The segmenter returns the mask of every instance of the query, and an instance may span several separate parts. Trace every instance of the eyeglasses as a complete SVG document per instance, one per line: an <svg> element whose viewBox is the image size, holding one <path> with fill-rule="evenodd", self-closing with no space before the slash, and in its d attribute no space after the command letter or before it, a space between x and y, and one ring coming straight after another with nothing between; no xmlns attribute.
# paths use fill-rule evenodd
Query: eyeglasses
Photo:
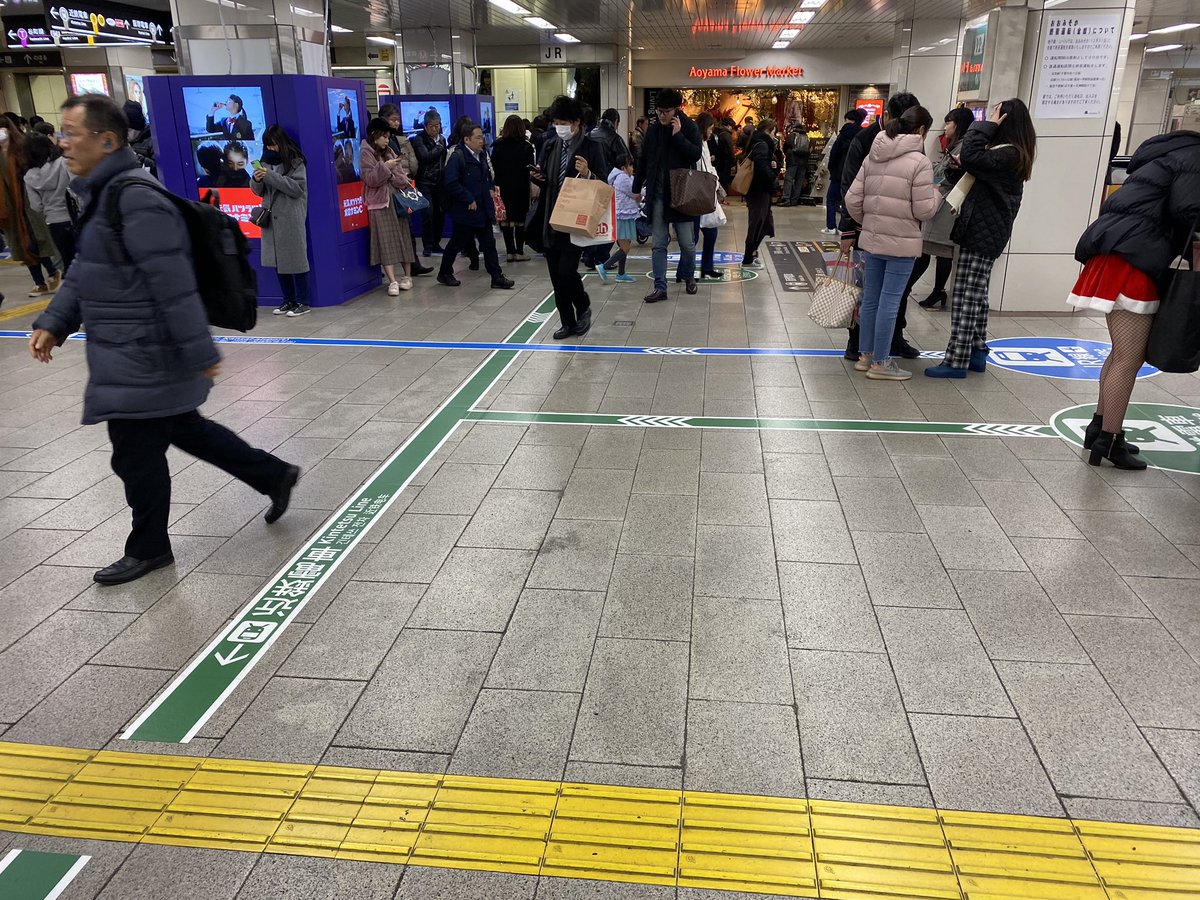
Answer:
<svg viewBox="0 0 1200 900"><path fill-rule="evenodd" d="M55 136L59 143L70 143L83 137L83 134L58 131ZM98 135L103 132L94 130L86 133L94 135Z"/></svg>
<svg viewBox="0 0 1200 900"><path fill-rule="evenodd" d="M655 111L659 117L666 118L673 118L677 110L674 108L660 108Z"/></svg>

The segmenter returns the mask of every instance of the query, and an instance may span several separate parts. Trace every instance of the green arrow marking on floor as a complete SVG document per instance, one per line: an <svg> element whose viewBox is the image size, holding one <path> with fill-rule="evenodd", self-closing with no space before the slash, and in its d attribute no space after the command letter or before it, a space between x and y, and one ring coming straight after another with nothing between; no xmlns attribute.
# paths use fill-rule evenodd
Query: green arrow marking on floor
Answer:
<svg viewBox="0 0 1200 900"><path fill-rule="evenodd" d="M1200 409L1179 405L1136 402L1129 405L1123 422L1127 439L1138 446L1143 459L1152 467L1188 474L1200 474ZM1084 431L1091 420L1096 408L1094 404L1086 404L1062 410L1053 417L1052 424L1057 433L1071 443L1082 446Z"/></svg>
<svg viewBox="0 0 1200 900"><path fill-rule="evenodd" d="M0 859L0 898L7 900L56 900L89 860L89 856L50 853L13 849Z"/></svg>
<svg viewBox="0 0 1200 900"><path fill-rule="evenodd" d="M353 497L329 519L275 577L127 728L122 739L178 743L189 742L311 598L465 417L470 408L482 398L518 354L517 350L495 350L440 408L418 429ZM531 339L555 309L552 294L509 335L505 343L524 343Z"/></svg>
<svg viewBox="0 0 1200 900"><path fill-rule="evenodd" d="M788 430L885 434L889 433L1002 437L1059 437L1058 433L1053 427L1045 425L933 422L911 421L727 417L589 414L552 412L516 412L472 409L464 415L467 420L486 422L604 426L698 428L721 429Z"/></svg>

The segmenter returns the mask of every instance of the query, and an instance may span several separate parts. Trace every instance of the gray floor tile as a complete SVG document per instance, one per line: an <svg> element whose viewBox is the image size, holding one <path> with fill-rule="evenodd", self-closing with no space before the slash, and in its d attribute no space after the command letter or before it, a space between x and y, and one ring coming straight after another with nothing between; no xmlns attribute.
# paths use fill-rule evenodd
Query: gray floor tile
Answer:
<svg viewBox="0 0 1200 900"><path fill-rule="evenodd" d="M604 598L602 593L527 589L521 596L487 676L487 687L576 692L583 690L596 637Z"/></svg>
<svg viewBox="0 0 1200 900"><path fill-rule="evenodd" d="M804 782L795 710L792 705L703 701L693 701L688 706L687 758L684 786L690 790L804 797Z"/></svg>
<svg viewBox="0 0 1200 900"><path fill-rule="evenodd" d="M768 496L773 499L818 500L834 501L839 499L825 457L815 454L779 453L764 453L763 458L766 472Z"/></svg>
<svg viewBox="0 0 1200 900"><path fill-rule="evenodd" d="M470 521L465 516L411 515L406 513L375 548L360 569L357 576L362 580L419 583L428 583L432 581Z"/></svg>
<svg viewBox="0 0 1200 900"><path fill-rule="evenodd" d="M758 474L705 472L700 475L699 515L698 520L701 524L740 526L767 526L771 524L764 477Z"/></svg>
<svg viewBox="0 0 1200 900"><path fill-rule="evenodd" d="M1001 439L956 437L946 437L943 441L956 461L971 481L1032 481L1033 477L1025 466L1007 447Z"/></svg>
<svg viewBox="0 0 1200 900"><path fill-rule="evenodd" d="M453 756L449 771L458 774L557 781L562 780L580 701L578 693L558 693L540 690L522 691L484 689L480 694Z"/></svg>
<svg viewBox="0 0 1200 900"><path fill-rule="evenodd" d="M320 762L324 765L376 769L391 771L442 774L447 771L451 757L449 753L429 753L406 751L397 751L366 748L342 747L334 745L327 750Z"/></svg>
<svg viewBox="0 0 1200 900"><path fill-rule="evenodd" d="M1200 667L1158 621L1153 620L1088 616L1070 616L1067 621L1106 680L1134 721L1140 726L1200 729Z"/></svg>
<svg viewBox="0 0 1200 900"><path fill-rule="evenodd" d="M606 637L672 640L686 641L690 639L692 618L692 586L694 562L690 557L653 556L620 554L616 557L600 624L600 634Z"/></svg>
<svg viewBox="0 0 1200 900"><path fill-rule="evenodd" d="M676 891L674 886L665 886L598 881L583 879L542 876L539 880L536 896L537 900L676 900Z"/></svg>
<svg viewBox="0 0 1200 900"><path fill-rule="evenodd" d="M523 490L494 490L490 492L464 532L459 542L460 546L525 550L536 550L540 548L547 529L561 499L558 492Z"/></svg>
<svg viewBox="0 0 1200 900"><path fill-rule="evenodd" d="M504 465L507 461L525 433L525 427L516 425L503 425L492 423L478 423L456 447L451 457L451 461L465 464Z"/></svg>
<svg viewBox="0 0 1200 900"><path fill-rule="evenodd" d="M1058 538L1082 538L1082 535L1050 495L1036 483L1024 483L978 482L977 487L980 495L1007 536Z"/></svg>
<svg viewBox="0 0 1200 900"><path fill-rule="evenodd" d="M756 474L764 472L762 448L759 433L754 431L712 430L705 430L702 436L701 471Z"/></svg>
<svg viewBox="0 0 1200 900"><path fill-rule="evenodd" d="M861 477L895 477L896 471L879 437L873 434L825 433L821 435L821 442L830 465L831 472L835 477L847 475Z"/></svg>
<svg viewBox="0 0 1200 900"><path fill-rule="evenodd" d="M1200 595L1200 581L1158 578L1129 578L1125 580L1172 635L1188 652L1195 661L1200 662L1200 614L1195 598Z"/></svg>
<svg viewBox="0 0 1200 900"><path fill-rule="evenodd" d="M696 495L699 487L700 455L699 450L664 450L643 448L636 472L633 491L643 494L669 494Z"/></svg>
<svg viewBox="0 0 1200 900"><path fill-rule="evenodd" d="M564 781L575 783L638 787L671 790L682 790L683 766L667 767L584 762L571 760L567 765Z"/></svg>
<svg viewBox="0 0 1200 900"><path fill-rule="evenodd" d="M237 900L276 900L282 896L292 900L371 900L391 897L400 881L402 868L391 864L285 855L264 855L260 857L237 895Z"/></svg>
<svg viewBox="0 0 1200 900"><path fill-rule="evenodd" d="M538 553L527 583L529 587L567 590L606 591L608 586L623 526L618 522L555 519L551 523L541 549Z"/></svg>
<svg viewBox="0 0 1200 900"><path fill-rule="evenodd" d="M8 646L92 585L93 569L39 566L0 591L0 610L4 610L0 622L0 650Z"/></svg>
<svg viewBox="0 0 1200 900"><path fill-rule="evenodd" d="M1194 809L1184 804L1173 804L1076 797L1065 797L1063 801L1068 813L1074 818L1193 829L1200 828L1200 818Z"/></svg>
<svg viewBox="0 0 1200 900"><path fill-rule="evenodd" d="M636 470L644 441L644 430L639 428L590 428L576 465L576 469L615 469Z"/></svg>
<svg viewBox="0 0 1200 900"><path fill-rule="evenodd" d="M966 613L958 610L879 608L877 612L883 634L906 708L910 712L927 712L959 715L1012 716L1013 711L990 661Z"/></svg>
<svg viewBox="0 0 1200 900"><path fill-rule="evenodd" d="M1086 663L1090 659L1032 574L962 571L950 571L950 577L990 658L1029 661Z"/></svg>
<svg viewBox="0 0 1200 900"><path fill-rule="evenodd" d="M896 682L886 656L875 654L792 650L792 667L806 777L854 781L878 781L900 784L923 784L924 778Z"/></svg>
<svg viewBox="0 0 1200 900"><path fill-rule="evenodd" d="M339 593L317 622L309 630L280 670L280 675L319 679L370 680L412 613L425 588L421 585L350 581Z"/></svg>
<svg viewBox="0 0 1200 900"><path fill-rule="evenodd" d="M867 594L861 571L856 565L832 565L780 563L779 570L788 643L790 647L801 649L870 652L885 652L874 609Z"/></svg>
<svg viewBox="0 0 1200 900"><path fill-rule="evenodd" d="M1129 504L1174 544L1200 544L1200 501L1183 489L1163 489L1128 487L1122 487L1117 490Z"/></svg>
<svg viewBox="0 0 1200 900"><path fill-rule="evenodd" d="M1063 808L1021 724L1016 720L978 717L912 714L910 720L933 795L939 808L1043 816L1063 816Z"/></svg>
<svg viewBox="0 0 1200 900"><path fill-rule="evenodd" d="M343 746L453 753L499 642L499 635L467 632L409 630L402 633L333 742Z"/></svg>
<svg viewBox="0 0 1200 900"><path fill-rule="evenodd" d="M1026 461L1025 465L1042 487L1060 508L1067 510L1081 509L1092 510L1124 511L1131 509L1124 499L1089 466L1080 465L1078 460L1065 461Z"/></svg>
<svg viewBox="0 0 1200 900"><path fill-rule="evenodd" d="M1071 519L1120 575L1188 578L1200 578L1200 570L1137 512L1105 512L1080 510L1070 512Z"/></svg>
<svg viewBox="0 0 1200 900"><path fill-rule="evenodd" d="M501 466L495 466L447 462L440 467L438 471L422 489L419 495L409 508L410 513L424 513L444 515L474 515L488 493L501 470Z"/></svg>
<svg viewBox="0 0 1200 900"><path fill-rule="evenodd" d="M253 519L233 537L223 542L219 539L203 537L172 537L172 545L176 560L176 568L191 563L192 568L198 566L207 572L226 574L254 575L265 577L275 574L291 557L306 538L310 536L329 515L325 510L291 509L285 517L268 528L260 519ZM64 553L69 553L75 549L74 545ZM111 547L105 556L112 556Z"/></svg>
<svg viewBox="0 0 1200 900"><path fill-rule="evenodd" d="M562 491L566 486L579 454L578 446L548 446L523 444L514 450L496 481L496 487L529 490Z"/></svg>
<svg viewBox="0 0 1200 900"><path fill-rule="evenodd" d="M910 785L807 778L808 795L810 799L892 806L902 806L933 809L934 803L930 790L923 785Z"/></svg>
<svg viewBox="0 0 1200 900"><path fill-rule="evenodd" d="M1173 782L1098 671L1088 666L1037 663L997 662L997 669L1041 760L1059 794L1102 798L1177 803L1182 799Z"/></svg>
<svg viewBox="0 0 1200 900"><path fill-rule="evenodd" d="M1142 732L1193 808L1200 810L1200 768L1196 764L1196 760L1200 758L1200 731L1195 731L1143 728Z"/></svg>
<svg viewBox="0 0 1200 900"><path fill-rule="evenodd" d="M1027 567L996 521L987 510L976 507L938 506L917 506L918 511L946 569L967 569L1001 571L1026 571Z"/></svg>
<svg viewBox="0 0 1200 900"><path fill-rule="evenodd" d="M450 554L417 605L410 624L414 627L455 629L478 631L504 631L533 565L535 554L531 551L456 547Z"/></svg>
<svg viewBox="0 0 1200 900"><path fill-rule="evenodd" d="M913 503L927 505L968 506L983 505L982 499L953 459L921 456L898 456L893 450L892 461ZM885 437L885 445L888 438L901 437L896 435L889 435Z"/></svg>
<svg viewBox="0 0 1200 900"><path fill-rule="evenodd" d="M1091 543L1060 539L1014 538L1014 544L1033 573L1060 612L1090 615L1116 615L1150 617L1151 613Z"/></svg>
<svg viewBox="0 0 1200 900"><path fill-rule="evenodd" d="M793 696L782 610L778 601L697 597L694 602L689 693L690 698L761 703L792 704Z"/></svg>
<svg viewBox="0 0 1200 900"><path fill-rule="evenodd" d="M583 469L577 467L571 475L556 516L563 519L593 519L621 522L625 517L635 477L633 471L606 469Z"/></svg>
<svg viewBox="0 0 1200 900"><path fill-rule="evenodd" d="M816 563L858 563L853 543L840 503L829 501L772 500L770 504L771 522L777 560Z"/></svg>
<svg viewBox="0 0 1200 900"><path fill-rule="evenodd" d="M957 595L933 546L926 535L890 533L859 533L852 536L871 599L876 606L904 606L938 608L958 608L960 604Z"/></svg>
<svg viewBox="0 0 1200 900"><path fill-rule="evenodd" d="M620 554L642 554L693 557L696 552L697 530L697 499L690 496L669 496L634 493L631 498L622 533L619 549Z"/></svg>
<svg viewBox="0 0 1200 900"><path fill-rule="evenodd" d="M699 525L697 532L695 591L697 595L767 599L779 599L779 590L774 549L770 527Z"/></svg>
<svg viewBox="0 0 1200 900"><path fill-rule="evenodd" d="M215 850L142 844L135 848L97 896L97 900L155 900L162 897L170 897L174 900L223 900L234 897L256 860L253 854Z"/></svg>
<svg viewBox="0 0 1200 900"><path fill-rule="evenodd" d="M670 767L681 765L683 756L688 663L686 646L674 643L624 640L602 638L597 641L571 749L571 759L576 761Z"/></svg>
<svg viewBox="0 0 1200 900"><path fill-rule="evenodd" d="M394 900L533 900L538 876L530 876L482 871L428 868L410 865L406 868Z"/></svg>
<svg viewBox="0 0 1200 900"><path fill-rule="evenodd" d="M276 677L271 679L217 747L212 755L220 757L261 759L283 762L314 763L319 761L365 688L361 682L341 681L325 678L292 678Z"/></svg>

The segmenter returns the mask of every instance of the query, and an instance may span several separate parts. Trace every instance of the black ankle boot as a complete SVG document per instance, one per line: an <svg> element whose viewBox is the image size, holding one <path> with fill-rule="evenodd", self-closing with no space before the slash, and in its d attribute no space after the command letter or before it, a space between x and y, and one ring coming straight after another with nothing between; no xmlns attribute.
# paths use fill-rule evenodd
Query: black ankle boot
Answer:
<svg viewBox="0 0 1200 900"><path fill-rule="evenodd" d="M1084 434L1084 439L1083 446L1085 450L1091 450L1102 431L1103 416L1099 414L1094 414L1091 422L1087 427ZM1136 455L1140 452L1139 448L1135 445L1126 444L1129 452Z"/></svg>
<svg viewBox="0 0 1200 900"><path fill-rule="evenodd" d="M1115 434L1101 431L1092 447L1088 461L1091 466L1101 466L1101 459L1108 459L1116 468L1131 470L1143 470L1147 468L1147 463L1133 454L1130 447L1126 442L1124 430Z"/></svg>
<svg viewBox="0 0 1200 900"><path fill-rule="evenodd" d="M946 292L942 290L935 290L925 299L918 303L923 308L930 308L940 305L941 309L945 309L948 299Z"/></svg>

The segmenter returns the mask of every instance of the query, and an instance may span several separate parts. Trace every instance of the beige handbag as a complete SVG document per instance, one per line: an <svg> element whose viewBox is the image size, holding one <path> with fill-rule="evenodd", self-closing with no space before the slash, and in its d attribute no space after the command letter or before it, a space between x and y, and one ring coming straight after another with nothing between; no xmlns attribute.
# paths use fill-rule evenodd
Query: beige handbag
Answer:
<svg viewBox="0 0 1200 900"><path fill-rule="evenodd" d="M863 290L855 284L855 268L851 262L849 253L843 253L831 267L831 272L818 274L809 312L810 319L819 326L825 328L850 328L854 323L857 308Z"/></svg>

